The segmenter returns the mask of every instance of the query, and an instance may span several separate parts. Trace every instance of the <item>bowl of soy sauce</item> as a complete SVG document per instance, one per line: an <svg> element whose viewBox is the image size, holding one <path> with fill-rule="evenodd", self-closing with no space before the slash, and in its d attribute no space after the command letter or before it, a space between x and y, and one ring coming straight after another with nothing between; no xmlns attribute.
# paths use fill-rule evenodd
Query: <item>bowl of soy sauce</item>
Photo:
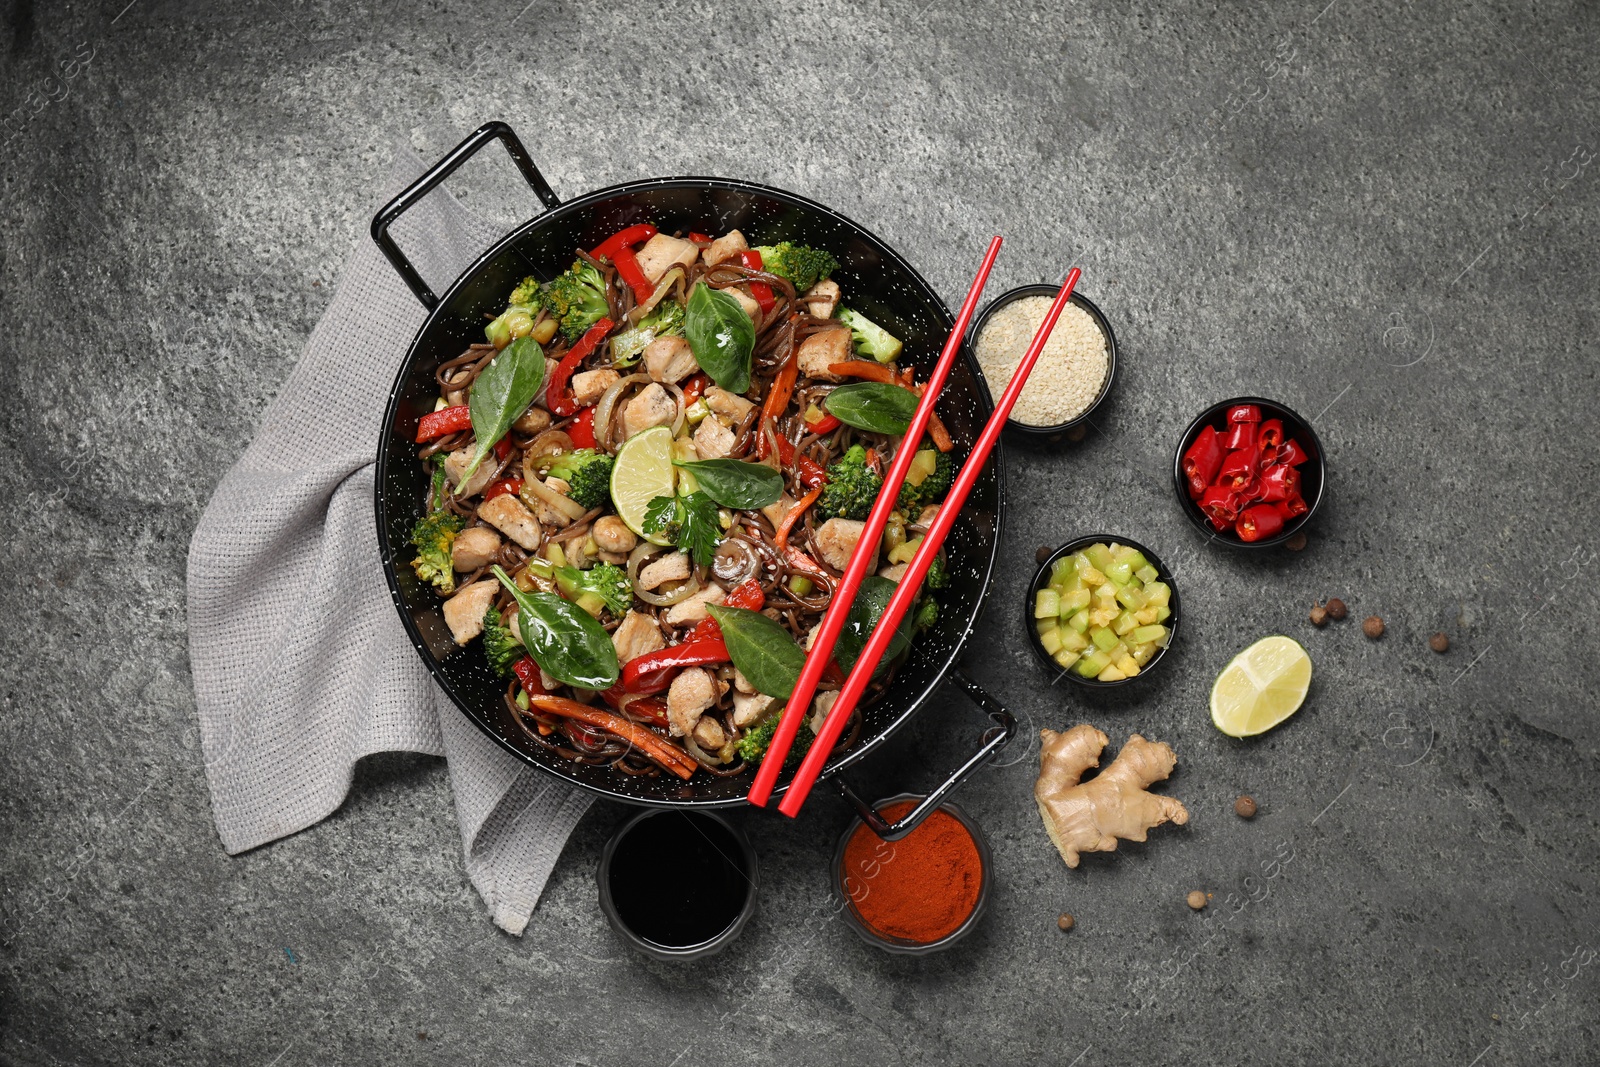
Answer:
<svg viewBox="0 0 1600 1067"><path fill-rule="evenodd" d="M755 853L746 835L722 815L691 810L644 811L627 822L607 841L597 877L601 907L616 932L635 949L658 959L681 962L714 955L736 939L755 911L759 874Z"/></svg>

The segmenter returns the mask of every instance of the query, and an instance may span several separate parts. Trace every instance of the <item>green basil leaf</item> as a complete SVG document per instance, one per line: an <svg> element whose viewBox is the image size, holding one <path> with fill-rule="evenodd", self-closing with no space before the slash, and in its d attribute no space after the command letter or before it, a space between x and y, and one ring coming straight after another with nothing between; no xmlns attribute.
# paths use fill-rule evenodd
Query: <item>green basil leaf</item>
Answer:
<svg viewBox="0 0 1600 1067"><path fill-rule="evenodd" d="M778 501L783 492L784 478L778 471L766 465L732 459L715 459L703 461L675 461L675 465L690 471L694 474L701 490L722 506L733 509L754 510L766 507Z"/></svg>
<svg viewBox="0 0 1600 1067"><path fill-rule="evenodd" d="M619 677L619 667L615 647L600 622L573 603L551 593L524 593L501 567L495 565L493 573L512 594L518 605L518 626L527 652L543 670L562 683L581 689L604 690L614 685Z"/></svg>
<svg viewBox="0 0 1600 1067"><path fill-rule="evenodd" d="M755 340L754 324L734 297L699 282L691 293L686 309L685 334L699 365L721 388L741 395L750 388L752 357Z"/></svg>
<svg viewBox="0 0 1600 1067"><path fill-rule="evenodd" d="M916 409L919 398L912 391L897 385L870 381L844 385L830 392L823 403L827 411L844 423L858 429L894 435L904 434Z"/></svg>
<svg viewBox="0 0 1600 1067"><path fill-rule="evenodd" d="M794 640L786 628L760 612L718 605L708 605L708 610L720 626L732 662L757 691L776 698L788 698L792 692L806 658L806 653Z"/></svg>
<svg viewBox="0 0 1600 1067"><path fill-rule="evenodd" d="M861 584L835 645L835 657L846 674L851 670L884 612L896 588L896 583L879 575L869 575ZM874 677L881 676L910 645L915 621L908 611L875 670Z"/></svg>
<svg viewBox="0 0 1600 1067"><path fill-rule="evenodd" d="M545 360L541 346L530 337L521 337L513 341L483 369L473 383L469 395L469 410L476 443L475 453L461 480L463 485L509 429L513 421L526 411L538 394L545 378Z"/></svg>

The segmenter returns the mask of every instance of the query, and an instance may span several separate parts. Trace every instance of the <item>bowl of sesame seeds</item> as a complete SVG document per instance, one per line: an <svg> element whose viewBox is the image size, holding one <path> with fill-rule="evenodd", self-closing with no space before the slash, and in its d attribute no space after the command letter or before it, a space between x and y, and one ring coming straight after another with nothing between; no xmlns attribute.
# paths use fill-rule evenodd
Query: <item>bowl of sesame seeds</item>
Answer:
<svg viewBox="0 0 1600 1067"><path fill-rule="evenodd" d="M1086 297L1075 291L1057 322L1007 422L1008 432L1051 441L1061 440L1086 423L1111 390L1116 368L1116 341L1110 325L1102 311ZM977 360L981 380L993 399L1006 388L1060 288L1050 283L1015 287L992 300L975 321L969 334L969 345Z"/></svg>

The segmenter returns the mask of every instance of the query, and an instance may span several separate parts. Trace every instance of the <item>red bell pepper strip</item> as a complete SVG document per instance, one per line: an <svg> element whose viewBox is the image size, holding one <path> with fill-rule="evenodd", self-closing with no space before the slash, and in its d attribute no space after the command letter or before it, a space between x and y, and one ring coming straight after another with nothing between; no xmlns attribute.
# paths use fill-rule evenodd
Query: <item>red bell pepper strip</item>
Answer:
<svg viewBox="0 0 1600 1067"><path fill-rule="evenodd" d="M530 657L524 657L513 663L513 671L522 687L530 696L547 694L548 690L543 686L540 668Z"/></svg>
<svg viewBox="0 0 1600 1067"><path fill-rule="evenodd" d="M752 577L730 591L724 600L724 606L733 607L754 611L761 611L765 606L765 594L759 581Z"/></svg>
<svg viewBox="0 0 1600 1067"><path fill-rule="evenodd" d="M799 570L830 581L834 580L822 566L806 553L790 544L784 551L784 558L793 567Z"/></svg>
<svg viewBox="0 0 1600 1067"><path fill-rule="evenodd" d="M593 426L595 414L595 407L591 405L581 409L573 420L566 428L566 432L576 448L584 448L593 449L597 447L597 443Z"/></svg>
<svg viewBox="0 0 1600 1067"><path fill-rule="evenodd" d="M610 319L603 317L585 332L560 361L550 375L546 388L547 406L553 414L563 417L573 415L578 409L576 399L566 393L568 381L582 360L592 353L614 326Z"/></svg>
<svg viewBox="0 0 1600 1067"><path fill-rule="evenodd" d="M1277 465L1266 471L1261 478L1258 499L1265 502L1279 502L1300 494L1300 475L1297 469L1286 465Z"/></svg>
<svg viewBox="0 0 1600 1067"><path fill-rule="evenodd" d="M1283 445L1278 454L1278 462L1294 466L1298 466L1308 461L1309 457L1293 439L1289 439Z"/></svg>
<svg viewBox="0 0 1600 1067"><path fill-rule="evenodd" d="M702 372L696 374L689 379L683 387L685 406L691 405L700 399L706 389L711 383L708 375Z"/></svg>
<svg viewBox="0 0 1600 1067"><path fill-rule="evenodd" d="M1259 423L1261 419L1261 413L1259 407L1255 405L1240 405L1229 408L1227 416L1227 420L1230 424L1244 422Z"/></svg>
<svg viewBox="0 0 1600 1067"><path fill-rule="evenodd" d="M1274 418L1264 420L1259 426L1257 441L1261 448L1276 448L1281 447L1284 441L1284 430L1281 420Z"/></svg>
<svg viewBox="0 0 1600 1067"><path fill-rule="evenodd" d="M1281 509L1286 519L1297 517L1306 513L1310 509L1298 491L1277 506Z"/></svg>
<svg viewBox="0 0 1600 1067"><path fill-rule="evenodd" d="M1253 450L1257 448L1257 423L1247 422L1231 423L1222 447L1229 452L1247 449Z"/></svg>
<svg viewBox="0 0 1600 1067"><path fill-rule="evenodd" d="M1224 457L1224 450L1220 440L1221 436L1213 426L1206 425L1182 458L1182 469L1188 481L1191 498L1198 499L1216 478Z"/></svg>
<svg viewBox="0 0 1600 1067"><path fill-rule="evenodd" d="M502 462L510 456L514 446L508 435L499 439L494 446L494 454L497 460Z"/></svg>
<svg viewBox="0 0 1600 1067"><path fill-rule="evenodd" d="M694 639L637 657L623 667L621 681L624 690L629 693L652 694L662 692L669 688L672 680L682 668L727 662L730 658L726 644L721 637Z"/></svg>
<svg viewBox="0 0 1600 1067"><path fill-rule="evenodd" d="M421 443L454 433L471 429L470 411L467 405L456 405L426 414L419 420L416 442Z"/></svg>
<svg viewBox="0 0 1600 1067"><path fill-rule="evenodd" d="M714 241L710 236L692 231L686 235L688 240L698 245L708 245Z"/></svg>
<svg viewBox="0 0 1600 1067"><path fill-rule="evenodd" d="M771 287L764 283L750 280L747 284L751 294L760 307L763 314L769 313L776 303ZM763 270L762 254L758 251L752 249L736 253L740 263L747 268L755 270Z"/></svg>
<svg viewBox="0 0 1600 1067"><path fill-rule="evenodd" d="M1236 492L1246 491L1256 474L1256 451L1252 448L1227 453L1218 474L1216 484L1226 489Z"/></svg>
<svg viewBox="0 0 1600 1067"><path fill-rule="evenodd" d="M654 225L646 223L628 226L604 241L590 252L593 259L607 259L615 262L615 255L617 251L645 241L656 235L658 231Z"/></svg>
<svg viewBox="0 0 1600 1067"><path fill-rule="evenodd" d="M1274 536L1284 528L1284 516L1274 504L1259 504L1245 510L1236 522L1235 531L1242 541L1253 542Z"/></svg>
<svg viewBox="0 0 1600 1067"><path fill-rule="evenodd" d="M808 408L808 416L812 410L818 411L818 418L814 421L807 419L805 424L809 433L822 434L828 433L842 425L835 416L814 408Z"/></svg>
<svg viewBox="0 0 1600 1067"><path fill-rule="evenodd" d="M800 455L792 462L798 472L798 481L809 489L816 489L826 484L829 479L826 470L818 463L807 456Z"/></svg>
<svg viewBox="0 0 1600 1067"><path fill-rule="evenodd" d="M630 247L623 246L616 249L613 256L613 261L621 278L633 291L636 302L643 304L649 301L655 290L655 286L647 277Z"/></svg>
<svg viewBox="0 0 1600 1067"><path fill-rule="evenodd" d="M782 520L775 534L774 543L777 548L781 550L787 549L789 535L793 527L804 514L816 501L822 493L821 487L813 488L792 507Z"/></svg>
<svg viewBox="0 0 1600 1067"><path fill-rule="evenodd" d="M519 477L508 477L497 480L489 485L483 492L482 501L486 503L498 496L509 494L514 496L520 494L523 486L523 480Z"/></svg>

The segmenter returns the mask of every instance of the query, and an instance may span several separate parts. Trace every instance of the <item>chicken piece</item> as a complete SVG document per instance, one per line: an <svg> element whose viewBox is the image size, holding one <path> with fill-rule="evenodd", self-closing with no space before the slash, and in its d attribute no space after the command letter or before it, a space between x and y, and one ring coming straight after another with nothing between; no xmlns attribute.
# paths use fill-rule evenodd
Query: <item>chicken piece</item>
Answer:
<svg viewBox="0 0 1600 1067"><path fill-rule="evenodd" d="M839 695L839 691L825 691L817 694L813 702L813 712L808 724L813 735L819 734L828 713L836 702Z"/></svg>
<svg viewBox="0 0 1600 1067"><path fill-rule="evenodd" d="M625 664L631 660L666 647L658 625L652 617L634 610L629 610L611 636L615 647L619 664Z"/></svg>
<svg viewBox="0 0 1600 1067"><path fill-rule="evenodd" d="M695 727L693 733L694 740L704 752L714 753L726 743L726 734L720 722L715 718L709 715L703 715Z"/></svg>
<svg viewBox="0 0 1600 1067"><path fill-rule="evenodd" d="M471 447L466 447L449 453L444 460L444 468L447 478L451 485L456 487L455 496L462 498L474 496L481 492L493 479L497 465L492 457L486 458L466 482L462 484L461 477L471 462L475 450Z"/></svg>
<svg viewBox="0 0 1600 1067"><path fill-rule="evenodd" d="M656 426L673 424L677 415L677 405L673 397L658 383L652 382L624 406L623 429L625 439Z"/></svg>
<svg viewBox="0 0 1600 1067"><path fill-rule="evenodd" d="M637 537L620 518L614 515L605 515L596 520L591 530L591 536L602 553L625 554L631 552L637 545Z"/></svg>
<svg viewBox="0 0 1600 1067"><path fill-rule="evenodd" d="M667 697L667 714L670 732L674 736L684 736L693 730L701 714L715 703L719 694L715 678L709 671L698 667L689 667L680 672L670 685Z"/></svg>
<svg viewBox="0 0 1600 1067"><path fill-rule="evenodd" d="M714 240L702 255L703 262L708 266L714 266L742 252L750 250L745 237L740 230L734 229Z"/></svg>
<svg viewBox="0 0 1600 1067"><path fill-rule="evenodd" d="M737 436L714 415L707 415L699 424L693 438L697 453L701 461L727 457L737 443Z"/></svg>
<svg viewBox="0 0 1600 1067"><path fill-rule="evenodd" d="M638 573L637 582L640 589L652 590L669 581L677 581L687 579L691 572L690 562L686 553L680 551L667 554L645 565Z"/></svg>
<svg viewBox="0 0 1600 1067"><path fill-rule="evenodd" d="M533 497L537 502L536 516L539 522L545 526L559 529L571 524L572 518L539 498ZM563 496L570 496L570 484L560 477L550 476L539 480L545 487Z"/></svg>
<svg viewBox="0 0 1600 1067"><path fill-rule="evenodd" d="M499 530L525 550L530 552L537 551L542 537L542 527L532 512L514 494L504 493L480 505L478 509L478 516Z"/></svg>
<svg viewBox="0 0 1600 1067"><path fill-rule="evenodd" d="M451 548L452 566L456 571L469 572L487 565L500 549L502 542L500 537L494 530L487 527L475 527L461 531L455 538Z"/></svg>
<svg viewBox="0 0 1600 1067"><path fill-rule="evenodd" d="M736 693L749 694L753 694L757 692L753 686L736 666L733 672L733 683Z"/></svg>
<svg viewBox="0 0 1600 1067"><path fill-rule="evenodd" d="M689 623L699 623L710 616L706 609L708 604L722 604L726 596L725 591L719 586L714 584L668 608L665 619L669 625L680 626Z"/></svg>
<svg viewBox="0 0 1600 1067"><path fill-rule="evenodd" d="M730 425L737 425L748 415L755 405L744 397L717 386L712 386L705 390L704 397L708 408L714 413L722 417Z"/></svg>
<svg viewBox="0 0 1600 1067"><path fill-rule="evenodd" d="M923 507L919 513L916 520L915 525L925 527L930 526L939 513L940 505L935 504Z"/></svg>
<svg viewBox="0 0 1600 1067"><path fill-rule="evenodd" d="M841 572L848 566L851 555L860 539L865 526L864 522L833 517L816 530L815 542L824 563ZM869 570L876 570L878 555L878 546L874 545Z"/></svg>
<svg viewBox="0 0 1600 1067"><path fill-rule="evenodd" d="M851 331L845 327L824 329L812 334L802 342L797 352L799 370L802 375L826 381L841 381L840 377L833 374L829 369L830 364L844 362L853 358L852 339Z"/></svg>
<svg viewBox="0 0 1600 1067"><path fill-rule="evenodd" d="M762 514L770 521L775 529L779 528L790 511L795 505L797 501L785 492L781 495L779 500L761 510Z"/></svg>
<svg viewBox="0 0 1600 1067"><path fill-rule="evenodd" d="M899 563L884 568L878 572L880 576L896 583L902 579L909 566L909 563Z"/></svg>
<svg viewBox="0 0 1600 1067"><path fill-rule="evenodd" d="M675 264L686 268L695 263L699 256L699 247L692 242L657 232L637 253L638 264L649 281L656 284Z"/></svg>
<svg viewBox="0 0 1600 1067"><path fill-rule="evenodd" d="M809 313L816 318L831 318L838 306L841 296L840 286L830 278L825 278L816 283L813 287L802 294L801 299L806 303Z"/></svg>
<svg viewBox="0 0 1600 1067"><path fill-rule="evenodd" d="M579 406L586 406L596 403L606 391L620 379L619 372L608 368L583 372L573 375L570 381L575 403Z"/></svg>
<svg viewBox="0 0 1600 1067"><path fill-rule="evenodd" d="M731 286L720 290L734 298L752 321L759 321L761 314L760 304L740 286Z"/></svg>
<svg viewBox="0 0 1600 1067"><path fill-rule="evenodd" d="M540 433L549 427L552 421L552 417L548 410L535 404L515 420L512 425L518 432L528 435Z"/></svg>
<svg viewBox="0 0 1600 1067"><path fill-rule="evenodd" d="M494 579L486 579L464 587L444 602L443 609L444 618L457 645L464 645L481 634L483 627L483 617L496 596L500 583Z"/></svg>
<svg viewBox="0 0 1600 1067"><path fill-rule="evenodd" d="M735 725L742 728L758 721L773 703L775 698L759 693L741 693L736 690L733 700L733 720Z"/></svg>
<svg viewBox="0 0 1600 1067"><path fill-rule="evenodd" d="M686 338L678 335L668 335L655 338L644 349L643 360L646 371L655 382L676 383L701 369Z"/></svg>

